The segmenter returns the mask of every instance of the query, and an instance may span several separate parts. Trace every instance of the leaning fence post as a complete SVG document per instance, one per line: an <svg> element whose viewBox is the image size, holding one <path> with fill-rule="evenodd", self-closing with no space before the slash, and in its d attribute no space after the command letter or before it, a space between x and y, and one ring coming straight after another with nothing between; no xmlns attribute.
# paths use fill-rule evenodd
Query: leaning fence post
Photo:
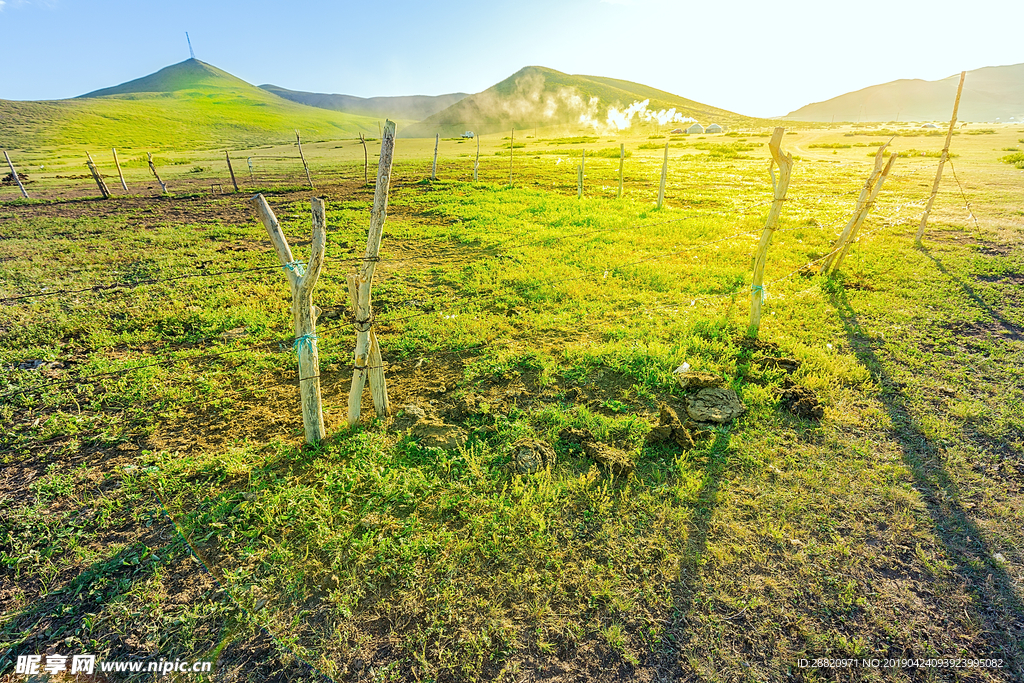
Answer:
<svg viewBox="0 0 1024 683"><path fill-rule="evenodd" d="M620 143L620 156L619 175L618 198L621 198L623 193L623 178L624 156L624 143Z"/></svg>
<svg viewBox="0 0 1024 683"><path fill-rule="evenodd" d="M514 128L512 128L510 142L510 160L509 183L511 187L513 180L513 166L514 144Z"/></svg>
<svg viewBox="0 0 1024 683"><path fill-rule="evenodd" d="M326 223L324 202L322 198L311 199L313 228L309 266L294 260L286 238L273 212L262 194L256 194L251 200L270 237L278 256L282 263L292 296L292 311L295 337L294 346L298 356L299 384L305 439L307 443L314 443L326 437L320 389L318 348L316 330L316 319L319 312L312 304L312 294L324 261L326 241Z"/></svg>
<svg viewBox="0 0 1024 683"><path fill-rule="evenodd" d="M433 159L431 178L432 181L436 180L436 173L438 152L439 138L439 134L435 134L435 145Z"/></svg>
<svg viewBox="0 0 1024 683"><path fill-rule="evenodd" d="M666 181L667 174L668 154L668 141L665 144L663 165L661 175L658 198L657 208L661 209L663 205Z"/></svg>
<svg viewBox="0 0 1024 683"><path fill-rule="evenodd" d="M120 181L125 192L129 193L117 155L116 148L112 148L112 152L115 163L119 176Z"/></svg>
<svg viewBox="0 0 1024 683"><path fill-rule="evenodd" d="M929 199L923 212L915 240L920 245L926 227L929 215L938 191L944 165L948 157L951 140L957 118L957 114L966 72L961 73L952 115L944 146L939 161L935 178Z"/></svg>
<svg viewBox="0 0 1024 683"><path fill-rule="evenodd" d="M585 173L585 150L581 150L581 162L578 168L578 199L582 199Z"/></svg>
<svg viewBox="0 0 1024 683"><path fill-rule="evenodd" d="M474 182L478 181L479 160L480 152L480 137L479 133L475 135L477 144L476 158L474 164Z"/></svg>
<svg viewBox="0 0 1024 683"><path fill-rule="evenodd" d="M157 172L153 159L152 153L147 152L148 162L149 167L154 176L160 185L163 193L167 194L168 192L166 184L162 181Z"/></svg>
<svg viewBox="0 0 1024 683"><path fill-rule="evenodd" d="M838 270L841 266L841 264L856 237L858 231L863 224L875 201L898 155L897 153L892 153L885 167L882 171L877 180L868 200L863 207L845 242L841 246L841 250L835 260L834 270ZM837 248L841 245L837 244Z"/></svg>
<svg viewBox="0 0 1024 683"><path fill-rule="evenodd" d="M355 359L348 409L348 423L350 428L359 422L363 389L368 378L375 408L378 416L384 417L390 410L382 360L375 332L371 303L371 288L379 253L386 217L395 139L395 123L387 119L382 132L380 156L366 252L360 272L349 276L349 289L353 304L356 335Z"/></svg>
<svg viewBox="0 0 1024 683"><path fill-rule="evenodd" d="M779 177L777 182L770 166L774 189L773 200L764 231L758 244L753 271L751 309L747 336L756 336L759 326L764 295L763 280L767 251L778 220L788 187L793 163L792 154L782 152L781 143L785 130L781 127L776 127L769 145L772 156L772 163L779 166Z"/></svg>
<svg viewBox="0 0 1024 683"><path fill-rule="evenodd" d="M234 192L239 192L239 188L233 170L230 158L228 151L225 151L225 156L227 165L234 188Z"/></svg>
<svg viewBox="0 0 1024 683"><path fill-rule="evenodd" d="M19 188L23 197L27 200L29 197L13 164L6 150L4 152L5 158L11 171L12 176Z"/></svg>
<svg viewBox="0 0 1024 683"><path fill-rule="evenodd" d="M838 253L848 239L863 210L869 199L873 188L883 168L884 152L890 142L886 142L880 146L876 153L873 170L869 175L855 205L853 213L837 240L832 251L823 261L819 273L823 275L829 270Z"/></svg>
<svg viewBox="0 0 1024 683"><path fill-rule="evenodd" d="M311 188L315 189L310 175L309 169L302 150L301 143L300 135L298 130L295 131L297 142L298 149L300 156L307 178L307 180Z"/></svg>
<svg viewBox="0 0 1024 683"><path fill-rule="evenodd" d="M361 143L364 150L364 186L368 186L368 152L365 138L364 134L360 132L359 134Z"/></svg>
<svg viewBox="0 0 1024 683"><path fill-rule="evenodd" d="M87 164L90 171L99 188L104 199L108 199L110 195L109 191L104 182L90 154L87 151Z"/></svg>

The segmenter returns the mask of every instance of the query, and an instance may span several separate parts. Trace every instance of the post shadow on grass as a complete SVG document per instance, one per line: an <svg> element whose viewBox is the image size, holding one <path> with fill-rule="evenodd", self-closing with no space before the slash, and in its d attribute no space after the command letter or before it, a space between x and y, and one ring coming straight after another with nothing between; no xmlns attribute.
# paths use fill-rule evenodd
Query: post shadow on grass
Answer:
<svg viewBox="0 0 1024 683"><path fill-rule="evenodd" d="M982 309L1005 329L1013 340L1024 340L1024 329L1010 321L984 301L972 287L962 278L948 270L937 256L933 255L927 247L922 245L919 250L932 261L940 272L959 286L963 291L978 307Z"/></svg>
<svg viewBox="0 0 1024 683"><path fill-rule="evenodd" d="M657 670L658 680L678 680L681 674L679 656L691 634L686 619L693 606L695 596L700 590L701 567L708 543L708 536L712 517L718 505L718 495L728 464L729 445L731 433L724 429L716 432L714 441L708 450L709 459L704 471L690 532L679 568L678 582L673 588L673 604L672 613L666 622L664 644L660 649L652 652L646 664Z"/></svg>
<svg viewBox="0 0 1024 683"><path fill-rule="evenodd" d="M912 473L914 487L919 493L935 526L937 536L944 546L958 576L967 583L976 600L972 605L973 619L982 625L982 632L992 651L969 654L980 658L1004 658L1006 670L1023 673L1022 648L1024 641L1024 604L1014 591L1012 581L1005 569L992 558L993 551L984 540L984 532L966 512L961 502L958 486L947 470L941 453L916 424L909 402L877 354L876 342L863 328L842 287L835 284L823 288L839 315L854 354L882 389L881 396L886 411L894 427L893 435L901 449L903 460Z"/></svg>

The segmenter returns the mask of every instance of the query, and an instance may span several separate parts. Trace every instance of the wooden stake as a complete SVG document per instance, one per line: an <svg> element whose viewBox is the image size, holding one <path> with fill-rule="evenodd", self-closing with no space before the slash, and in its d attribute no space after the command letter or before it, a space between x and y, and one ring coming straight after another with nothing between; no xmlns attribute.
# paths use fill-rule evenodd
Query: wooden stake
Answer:
<svg viewBox="0 0 1024 683"><path fill-rule="evenodd" d="M87 151L87 164L99 188L104 199L108 199L110 197L110 193L103 180L90 154Z"/></svg>
<svg viewBox="0 0 1024 683"><path fill-rule="evenodd" d="M871 209L898 155L897 153L892 153L885 167L879 176L877 181L872 189L871 193L849 235L835 261L834 270L839 270L842 262L854 241L859 230Z"/></svg>
<svg viewBox="0 0 1024 683"><path fill-rule="evenodd" d="M166 184L162 181L157 172L156 168L154 164L152 153L147 152L149 168L160 185L164 194L167 194L168 192Z"/></svg>
<svg viewBox="0 0 1024 683"><path fill-rule="evenodd" d="M5 158L11 171L12 176L19 188L24 199L28 199L29 197L9 156L6 150L4 152Z"/></svg>
<svg viewBox="0 0 1024 683"><path fill-rule="evenodd" d="M390 412L382 361L373 326L371 299L371 288L379 253L386 215L395 141L395 123L387 119L382 133L381 150L366 252L361 270L349 280L349 286L354 302L356 335L355 364L349 397L348 423L351 428L359 422L362 394L366 379L370 380L370 388L377 415L383 417Z"/></svg>
<svg viewBox="0 0 1024 683"><path fill-rule="evenodd" d="M624 156L624 143L620 143L620 156L619 175L618 198L621 198L623 193L623 178Z"/></svg>
<svg viewBox="0 0 1024 683"><path fill-rule="evenodd" d="M368 186L368 152L366 144L365 136L360 132L360 140L362 144L364 151L364 186Z"/></svg>
<svg viewBox="0 0 1024 683"><path fill-rule="evenodd" d="M431 178L432 181L436 180L436 172L438 151L439 139L439 134L435 134L435 147L434 151Z"/></svg>
<svg viewBox="0 0 1024 683"><path fill-rule="evenodd" d="M478 181L479 160L480 152L480 135L478 134L474 137L476 137L477 146L476 157L474 165L474 182Z"/></svg>
<svg viewBox="0 0 1024 683"><path fill-rule="evenodd" d="M818 273L823 275L830 269L839 251L848 240L861 213L868 201L872 190L882 170L884 159L884 152L890 142L885 142L876 152L873 171L869 175L856 203L851 217L836 241L832 252L824 260Z"/></svg>
<svg viewBox="0 0 1024 683"><path fill-rule="evenodd" d="M511 187L513 181L512 179L513 175L512 176L513 166L514 142L514 128L512 128L510 143L510 160L509 183Z"/></svg>
<svg viewBox="0 0 1024 683"><path fill-rule="evenodd" d="M585 150L581 150L581 162L578 168L578 198L582 200L585 174Z"/></svg>
<svg viewBox="0 0 1024 683"><path fill-rule="evenodd" d="M663 165L660 182L657 206L658 209L661 209L663 205L667 174L668 152L668 141L665 144Z"/></svg>
<svg viewBox="0 0 1024 683"><path fill-rule="evenodd" d="M239 189L233 169L228 151L225 151L225 156L227 165L234 188L235 193L239 192Z"/></svg>
<svg viewBox="0 0 1024 683"><path fill-rule="evenodd" d="M311 188L315 189L311 178L308 166L304 157L303 151L302 151L300 135L298 130L295 130L299 154L302 161L307 178L307 180Z"/></svg>
<svg viewBox="0 0 1024 683"><path fill-rule="evenodd" d="M923 212L915 240L917 244L921 243L930 213L939 188L943 167L947 159L955 124L957 119L957 114L966 72L961 73L952 115L944 146L939 161L935 178L929 199Z"/></svg>
<svg viewBox="0 0 1024 683"><path fill-rule="evenodd" d="M748 336L756 336L758 331L764 294L763 285L763 277L768 247L775 229L788 188L793 163L792 154L782 152L781 144L785 129L777 126L769 144L773 163L779 166L779 177L777 183L771 165L770 168L774 189L774 199L756 253L753 274L751 307L748 331Z"/></svg>
<svg viewBox="0 0 1024 683"><path fill-rule="evenodd" d="M319 311L312 303L312 294L324 262L326 242L326 229L325 206L322 198L312 198L312 238L310 259L307 267L295 261L285 236L271 208L261 194L256 194L251 200L269 235L280 260L283 264L292 295L292 309L295 338L294 346L298 356L299 384L305 439L307 443L315 443L325 437L325 430L320 389L318 349L316 331L316 321Z"/></svg>
<svg viewBox="0 0 1024 683"><path fill-rule="evenodd" d="M119 176L120 181L125 192L127 194L129 193L117 155L116 148L112 148L112 152L115 163Z"/></svg>

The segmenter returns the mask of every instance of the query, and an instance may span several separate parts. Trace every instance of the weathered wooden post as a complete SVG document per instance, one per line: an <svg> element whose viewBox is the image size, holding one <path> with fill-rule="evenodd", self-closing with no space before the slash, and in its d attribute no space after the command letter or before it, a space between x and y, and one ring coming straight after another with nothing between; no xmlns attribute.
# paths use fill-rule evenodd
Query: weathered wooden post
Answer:
<svg viewBox="0 0 1024 683"><path fill-rule="evenodd" d="M623 192L623 179L624 157L624 143L620 143L620 154L619 175L619 179L618 192L617 197L621 199Z"/></svg>
<svg viewBox="0 0 1024 683"><path fill-rule="evenodd" d="M116 148L112 148L112 153L119 176L120 181L124 190L126 194L129 193L117 155Z"/></svg>
<svg viewBox="0 0 1024 683"><path fill-rule="evenodd" d="M255 181L254 170L253 165L251 161L252 157L247 157L246 159L249 171L250 171L250 176L252 185L255 185Z"/></svg>
<svg viewBox="0 0 1024 683"><path fill-rule="evenodd" d="M147 152L148 161L148 165L151 171L156 179L160 185L162 189L162 193L167 194L168 192L166 184L163 182L157 172L153 159L152 153Z"/></svg>
<svg viewBox="0 0 1024 683"><path fill-rule="evenodd" d="M377 415L383 417L390 412L386 383L381 355L375 332L371 303L371 287L379 255L386 215L396 132L394 122L387 120L382 132L380 156L366 252L360 272L348 276L350 295L353 305L356 336L355 359L348 409L348 423L351 428L358 423L360 417L362 393L367 377L370 382L370 389Z"/></svg>
<svg viewBox="0 0 1024 683"><path fill-rule="evenodd" d="M360 133L360 139L364 152L364 186L368 186L368 152L365 137L363 133Z"/></svg>
<svg viewBox="0 0 1024 683"><path fill-rule="evenodd" d="M476 136L477 147L476 156L474 164L474 182L478 181L479 160L480 152L480 135L476 133L475 138Z"/></svg>
<svg viewBox="0 0 1024 683"><path fill-rule="evenodd" d="M890 142L887 142L880 146L875 155L874 168L868 177L855 205L853 213L837 240L832 251L824 260L818 274L824 275L830 268L839 250L846 241L853 230L862 210L868 202L872 190L878 178L882 171L884 159L884 152Z"/></svg>
<svg viewBox="0 0 1024 683"><path fill-rule="evenodd" d="M779 177L777 183L771 165L769 169L772 176L774 192L773 200L764 231L758 244L753 271L751 309L747 336L756 336L759 328L762 304L764 299L763 278L768 247L775 229L788 188L793 162L792 155L781 151L781 143L785 130L781 127L776 127L769 145L772 156L772 163L779 166Z"/></svg>
<svg viewBox="0 0 1024 683"><path fill-rule="evenodd" d="M921 243L930 213L939 188L943 167L948 157L951 140L956 122L959 103L966 74L966 70L961 73L953 110L952 116L946 138L944 147L941 153L934 182L929 199L923 212L915 240L917 244Z"/></svg>
<svg viewBox="0 0 1024 683"><path fill-rule="evenodd" d="M582 167L578 165L577 168L577 195L578 199L582 199L583 174Z"/></svg>
<svg viewBox="0 0 1024 683"><path fill-rule="evenodd" d="M435 145L433 159L431 178L432 181L436 180L436 174L437 162L439 139L439 134L435 134Z"/></svg>
<svg viewBox="0 0 1024 683"><path fill-rule="evenodd" d="M87 165L93 177L99 188L104 199L108 199L111 195L90 154L87 151Z"/></svg>
<svg viewBox="0 0 1024 683"><path fill-rule="evenodd" d="M28 199L29 197L13 164L6 150L4 152L5 158L11 171L12 176L19 188L24 199Z"/></svg>
<svg viewBox="0 0 1024 683"><path fill-rule="evenodd" d="M887 178L892 167L898 155L897 153L892 153L886 165L879 176L872 190L868 200L861 210L859 215L835 260L834 270L838 270L856 237L857 233L863 224ZM837 244L837 248L841 245Z"/></svg>
<svg viewBox="0 0 1024 683"><path fill-rule="evenodd" d="M511 132L510 147L510 160L509 181L510 187L513 182L513 174L512 176L513 168L514 140L514 129L513 127Z"/></svg>
<svg viewBox="0 0 1024 683"><path fill-rule="evenodd" d="M234 188L235 193L239 192L239 189L233 169L228 151L225 151L225 156L227 165Z"/></svg>
<svg viewBox="0 0 1024 683"><path fill-rule="evenodd" d="M294 346L298 356L299 384L305 439L307 443L314 443L324 438L325 430L320 389L319 362L316 329L316 319L320 312L312 304L312 294L324 261L326 241L326 227L325 206L322 198L312 198L312 238L310 258L308 267L294 259L286 238L273 212L262 194L256 194L251 200L270 237L279 258L283 265L292 295L292 311L295 337Z"/></svg>
<svg viewBox="0 0 1024 683"><path fill-rule="evenodd" d="M315 190L310 174L309 169L302 150L300 135L298 130L295 131L297 142L298 149L308 182L311 188Z"/></svg>
<svg viewBox="0 0 1024 683"><path fill-rule="evenodd" d="M666 141L664 151L664 157L659 189L657 208L661 209L663 205L667 173L668 155L669 143Z"/></svg>

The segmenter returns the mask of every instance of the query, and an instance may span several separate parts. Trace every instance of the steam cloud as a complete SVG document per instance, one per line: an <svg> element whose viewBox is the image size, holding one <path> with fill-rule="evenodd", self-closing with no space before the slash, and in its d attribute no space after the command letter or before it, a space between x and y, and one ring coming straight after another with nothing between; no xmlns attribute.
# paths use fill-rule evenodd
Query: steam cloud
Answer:
<svg viewBox="0 0 1024 683"><path fill-rule="evenodd" d="M554 90L545 90L545 76L531 72L517 79L512 92L504 94L482 93L474 103L482 120L489 118L510 119L514 121L548 120L552 123L561 122L572 123L591 128L599 134L615 132L630 128L635 121L662 125L695 121L692 117L685 116L674 108L654 111L648 108L651 100L635 101L623 109L613 105L605 108L598 97L584 97L575 88L565 87Z"/></svg>

